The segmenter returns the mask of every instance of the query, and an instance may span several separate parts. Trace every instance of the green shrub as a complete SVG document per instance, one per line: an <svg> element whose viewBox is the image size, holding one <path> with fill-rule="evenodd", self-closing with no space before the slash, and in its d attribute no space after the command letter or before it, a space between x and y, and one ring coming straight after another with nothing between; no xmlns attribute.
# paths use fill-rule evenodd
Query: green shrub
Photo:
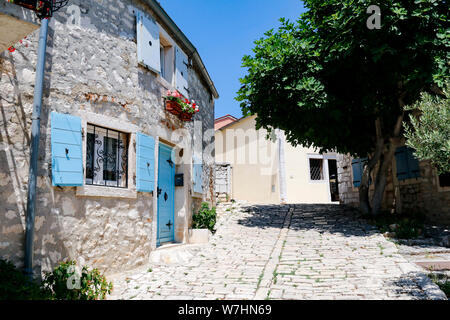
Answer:
<svg viewBox="0 0 450 320"><path fill-rule="evenodd" d="M33 281L31 281L18 269L11 262L1 259L0 260L0 300L43 300L48 299L49 293L39 285Z"/></svg>
<svg viewBox="0 0 450 320"><path fill-rule="evenodd" d="M450 281L447 281L442 283L438 282L436 283L439 287L445 294L447 297L448 298L450 299Z"/></svg>
<svg viewBox="0 0 450 320"><path fill-rule="evenodd" d="M421 235L424 229L424 216L416 213L416 214L405 215L393 214L386 212L376 216L366 215L362 217L367 219L370 224L377 226L379 230L383 233L387 232L391 232L395 233L395 237L399 239L412 239L416 238ZM395 224L395 228L390 228Z"/></svg>
<svg viewBox="0 0 450 320"><path fill-rule="evenodd" d="M193 228L196 229L208 229L212 232L214 233L215 232L214 228L216 223L216 209L217 208L213 207L209 210L209 205L207 202L203 202L201 206L201 207L197 213L193 215Z"/></svg>
<svg viewBox="0 0 450 320"><path fill-rule="evenodd" d="M52 272L45 273L43 284L46 289L50 291L52 295L52 299L61 300L92 300L105 299L107 294L110 294L113 288L112 283L108 283L103 275L96 269L89 271L87 267L83 265L81 275L76 272L76 261L69 261L67 262L63 262Z"/></svg>
<svg viewBox="0 0 450 320"><path fill-rule="evenodd" d="M431 273L431 274L428 275L431 280L437 285L439 286L439 287L444 293L447 297L448 298L450 298L450 277L445 275L440 275Z"/></svg>

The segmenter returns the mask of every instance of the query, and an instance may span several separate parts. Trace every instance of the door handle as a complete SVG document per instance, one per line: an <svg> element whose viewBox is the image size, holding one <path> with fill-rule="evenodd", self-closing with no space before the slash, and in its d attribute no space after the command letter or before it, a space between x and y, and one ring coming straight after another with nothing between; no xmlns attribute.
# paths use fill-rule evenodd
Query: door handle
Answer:
<svg viewBox="0 0 450 320"><path fill-rule="evenodd" d="M161 195L162 189L158 187L157 190L157 197L159 197L160 193Z"/></svg>

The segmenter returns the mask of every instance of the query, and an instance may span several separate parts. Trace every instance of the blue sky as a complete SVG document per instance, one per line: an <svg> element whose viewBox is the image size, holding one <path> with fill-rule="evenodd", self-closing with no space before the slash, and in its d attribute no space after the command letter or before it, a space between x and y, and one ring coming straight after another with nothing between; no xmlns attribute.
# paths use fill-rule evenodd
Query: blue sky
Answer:
<svg viewBox="0 0 450 320"><path fill-rule="evenodd" d="M228 114L238 117L242 116L239 104L234 98L240 87L239 78L245 74L245 69L241 67L242 57L246 54L252 54L253 42L263 36L265 32L280 25L279 18L284 17L291 20L296 20L304 10L300 0L158 0L162 6L197 49L221 97L216 101L215 118Z"/></svg>

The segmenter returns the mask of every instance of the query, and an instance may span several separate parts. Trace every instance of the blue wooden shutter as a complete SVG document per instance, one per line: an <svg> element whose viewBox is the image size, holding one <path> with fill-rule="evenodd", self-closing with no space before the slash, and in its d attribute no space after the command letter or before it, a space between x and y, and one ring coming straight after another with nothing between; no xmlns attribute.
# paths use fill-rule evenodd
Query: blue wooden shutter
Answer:
<svg viewBox="0 0 450 320"><path fill-rule="evenodd" d="M354 187L358 187L361 185L364 168L365 165L368 160L368 158L359 158L361 159L356 159L352 160L353 180ZM369 185L371 184L371 180L369 177Z"/></svg>
<svg viewBox="0 0 450 320"><path fill-rule="evenodd" d="M406 146L402 146L397 149L395 153L397 173L397 179L400 181L412 178L417 178L420 176L420 172L419 163L417 159L413 154L414 150Z"/></svg>
<svg viewBox="0 0 450 320"><path fill-rule="evenodd" d="M180 48L176 46L175 51L175 63L176 69L175 73L176 87L177 90L186 97L189 97L188 74L188 58Z"/></svg>
<svg viewBox="0 0 450 320"><path fill-rule="evenodd" d="M137 133L136 150L136 190L142 192L151 192L154 190L155 170L155 159L154 155L155 149L155 141L153 137L145 135L141 133Z"/></svg>
<svg viewBox="0 0 450 320"><path fill-rule="evenodd" d="M408 159L407 151L406 147L398 147L395 153L396 165L397 174L397 178L399 181L408 179L409 178Z"/></svg>
<svg viewBox="0 0 450 320"><path fill-rule="evenodd" d="M194 156L193 173L193 186L194 192L199 193L203 193L202 177L203 167L201 160L197 157Z"/></svg>
<svg viewBox="0 0 450 320"><path fill-rule="evenodd" d="M413 149L408 147L407 150L407 157L409 173L409 177L412 178L416 178L420 177L420 173L419 162L417 158L415 157L413 153L414 151Z"/></svg>
<svg viewBox="0 0 450 320"><path fill-rule="evenodd" d="M353 183L354 187L358 187L361 185L362 177L362 172L361 159L356 159L352 160L353 181Z"/></svg>
<svg viewBox="0 0 450 320"><path fill-rule="evenodd" d="M83 180L82 134L81 119L74 116L52 112L51 115L51 141L52 163L52 186L83 186Z"/></svg>
<svg viewBox="0 0 450 320"><path fill-rule="evenodd" d="M159 27L156 22L146 17L143 12L137 11L136 17L137 23L137 48L138 62L153 71L159 73L161 72L160 49Z"/></svg>

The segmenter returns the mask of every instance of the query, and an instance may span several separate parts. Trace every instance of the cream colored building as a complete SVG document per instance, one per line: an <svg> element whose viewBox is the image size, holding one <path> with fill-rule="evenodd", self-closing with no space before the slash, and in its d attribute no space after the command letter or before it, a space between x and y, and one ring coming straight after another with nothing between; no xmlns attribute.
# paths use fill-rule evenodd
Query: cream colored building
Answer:
<svg viewBox="0 0 450 320"><path fill-rule="evenodd" d="M312 148L294 147L285 141L285 134L279 130L268 139L266 129L255 130L255 115L242 118L215 131L216 164L223 168L229 166L228 186L219 189L216 184L216 194L227 193L227 198L238 200L245 200L259 204L298 203L331 203L338 200L337 179L336 153L321 154Z"/></svg>

